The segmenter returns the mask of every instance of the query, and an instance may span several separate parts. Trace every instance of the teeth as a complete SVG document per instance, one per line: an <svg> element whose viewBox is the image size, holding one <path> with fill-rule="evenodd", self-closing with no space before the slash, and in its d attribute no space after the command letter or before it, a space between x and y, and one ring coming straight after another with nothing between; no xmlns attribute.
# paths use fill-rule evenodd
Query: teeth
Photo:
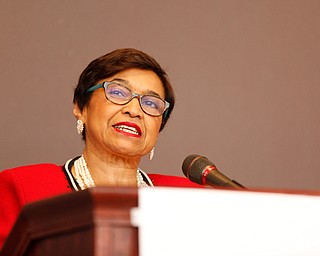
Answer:
<svg viewBox="0 0 320 256"><path fill-rule="evenodd" d="M124 125L120 125L118 126L114 126L118 129L124 131L128 133L137 135L139 134L137 130L135 128Z"/></svg>

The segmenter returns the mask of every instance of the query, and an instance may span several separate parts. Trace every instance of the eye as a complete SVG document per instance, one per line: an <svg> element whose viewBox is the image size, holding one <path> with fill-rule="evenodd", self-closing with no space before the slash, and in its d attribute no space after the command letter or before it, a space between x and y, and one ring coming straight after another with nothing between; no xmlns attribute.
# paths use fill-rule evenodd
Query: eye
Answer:
<svg viewBox="0 0 320 256"><path fill-rule="evenodd" d="M108 87L106 93L107 91L108 96L112 97L113 98L119 98L126 99L131 97L131 92L126 88L120 85L116 84L110 84Z"/></svg>
<svg viewBox="0 0 320 256"><path fill-rule="evenodd" d="M159 98L151 96L144 96L142 99L142 100L141 104L145 107L149 108L158 109L158 110L162 108L163 103Z"/></svg>

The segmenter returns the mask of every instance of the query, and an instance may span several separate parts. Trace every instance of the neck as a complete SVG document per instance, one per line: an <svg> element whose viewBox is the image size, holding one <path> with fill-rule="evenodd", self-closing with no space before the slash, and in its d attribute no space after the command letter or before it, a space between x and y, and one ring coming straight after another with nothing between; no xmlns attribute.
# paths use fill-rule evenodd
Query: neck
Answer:
<svg viewBox="0 0 320 256"><path fill-rule="evenodd" d="M96 186L137 186L137 181L136 176L138 167L140 160L135 158L131 159L125 158L120 156L104 154L103 156L89 152L85 147L83 155L87 163L88 168L94 181Z"/></svg>

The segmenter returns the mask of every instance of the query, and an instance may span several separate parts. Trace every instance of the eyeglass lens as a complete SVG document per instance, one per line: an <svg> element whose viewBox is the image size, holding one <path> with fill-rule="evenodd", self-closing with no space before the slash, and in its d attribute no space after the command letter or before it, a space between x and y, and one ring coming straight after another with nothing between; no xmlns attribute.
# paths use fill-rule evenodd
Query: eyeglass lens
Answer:
<svg viewBox="0 0 320 256"><path fill-rule="evenodd" d="M143 111L148 114L154 116L158 116L162 115L165 109L165 102L161 99L155 96L149 95L141 95L133 93L130 89L126 88L126 87L116 83L112 83L108 84L105 84L105 92L107 99L116 104L125 104L132 100L134 97L138 97L140 105Z"/></svg>

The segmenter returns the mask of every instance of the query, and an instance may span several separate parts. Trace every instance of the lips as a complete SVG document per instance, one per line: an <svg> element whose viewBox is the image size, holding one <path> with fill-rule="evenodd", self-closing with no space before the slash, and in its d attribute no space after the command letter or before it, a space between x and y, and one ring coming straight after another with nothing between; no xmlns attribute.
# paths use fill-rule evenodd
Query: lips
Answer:
<svg viewBox="0 0 320 256"><path fill-rule="evenodd" d="M129 122L121 122L114 125L113 126L116 131L125 135L133 137L140 137L141 135L141 130L139 126L137 124Z"/></svg>

